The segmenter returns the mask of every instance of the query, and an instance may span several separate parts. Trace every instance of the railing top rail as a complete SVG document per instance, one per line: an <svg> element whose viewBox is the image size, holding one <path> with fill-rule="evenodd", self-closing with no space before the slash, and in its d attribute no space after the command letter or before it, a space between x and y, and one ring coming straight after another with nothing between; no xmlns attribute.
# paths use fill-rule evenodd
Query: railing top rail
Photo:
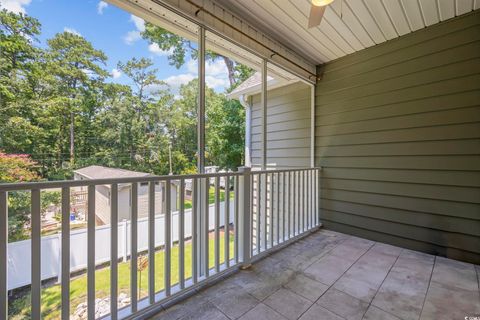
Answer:
<svg viewBox="0 0 480 320"><path fill-rule="evenodd" d="M237 172L222 172L218 173L207 173L201 174L179 175L154 175L142 177L134 177L114 178L100 179L78 180L67 180L55 181L33 182L9 183L0 183L0 192L9 191L14 191L38 189L48 189L66 187L76 187L94 185L125 184L133 183L150 182L170 181L183 179L185 180L199 178L228 177L241 175L243 173Z"/></svg>
<svg viewBox="0 0 480 320"><path fill-rule="evenodd" d="M320 167L305 167L304 168L300 168L280 169L274 169L258 170L254 170L252 167L251 173L254 174L273 173L292 172L304 171L313 170L317 170L321 171L323 169Z"/></svg>
<svg viewBox="0 0 480 320"><path fill-rule="evenodd" d="M197 178L205 178L224 177L239 176L244 173L238 172L220 172L218 173L190 174L191 175L154 175L142 177L107 178L105 179L73 180L52 181L36 182L6 183L0 183L0 191L17 191L26 190L49 189L67 187L77 187L95 185L124 184L146 182L153 182L179 180L183 179L185 180ZM321 170L321 167L304 167L306 168L282 169L252 170L252 174L272 173L291 172L313 170Z"/></svg>

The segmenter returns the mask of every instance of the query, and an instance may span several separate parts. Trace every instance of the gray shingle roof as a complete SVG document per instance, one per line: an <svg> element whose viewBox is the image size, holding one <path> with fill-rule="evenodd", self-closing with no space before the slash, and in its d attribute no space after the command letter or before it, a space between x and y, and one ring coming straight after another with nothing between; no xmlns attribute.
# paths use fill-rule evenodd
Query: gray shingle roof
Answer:
<svg viewBox="0 0 480 320"><path fill-rule="evenodd" d="M117 168L104 167L104 166L93 165L75 170L73 172L83 176L89 179L100 179L117 178L140 177L150 176L152 174L148 173L135 171Z"/></svg>

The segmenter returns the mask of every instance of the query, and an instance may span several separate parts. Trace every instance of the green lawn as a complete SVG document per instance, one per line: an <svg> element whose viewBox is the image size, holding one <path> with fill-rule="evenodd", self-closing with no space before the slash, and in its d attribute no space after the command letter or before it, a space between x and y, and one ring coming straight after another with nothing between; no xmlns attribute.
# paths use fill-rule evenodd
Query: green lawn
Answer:
<svg viewBox="0 0 480 320"><path fill-rule="evenodd" d="M215 203L215 189L212 185L209 189L209 204L211 204ZM192 208L192 201L190 200L185 200L185 208L188 209ZM220 200L222 203L225 199L225 191L222 189L220 189ZM234 194L233 190L230 190L230 199L234 199Z"/></svg>
<svg viewBox="0 0 480 320"><path fill-rule="evenodd" d="M61 285L53 285L42 290L42 317L45 319L56 319L60 318L61 304ZM74 313L77 306L82 302L86 302L87 290L87 279L86 274L72 279L70 283L70 295L71 313ZM96 271L95 276L96 298L103 298L110 295L110 268L106 267ZM11 318L16 320L29 318L30 306L30 294L18 299L17 299L9 305L9 311ZM125 293L130 297L130 261L118 264L118 283L119 293ZM164 250L155 253L155 291L161 291L164 287ZM179 249L177 245L172 248L171 269L171 281L172 285L179 282ZM138 274L138 279L140 284L138 287L142 298L148 296L148 266L147 269ZM192 247L190 242L185 243L185 279L191 278L191 263ZM209 263L212 268L214 265L214 239L212 234L210 238L209 247ZM224 236L222 231L220 239L220 262L223 263L224 259ZM233 234L230 237L230 258L233 258Z"/></svg>

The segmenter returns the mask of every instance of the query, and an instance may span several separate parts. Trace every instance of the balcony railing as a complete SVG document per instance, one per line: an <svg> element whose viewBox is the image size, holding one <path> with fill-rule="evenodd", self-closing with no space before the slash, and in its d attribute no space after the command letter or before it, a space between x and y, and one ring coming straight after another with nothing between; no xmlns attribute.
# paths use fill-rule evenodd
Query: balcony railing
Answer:
<svg viewBox="0 0 480 320"><path fill-rule="evenodd" d="M47 276L41 273L42 259L41 192L48 189L61 189L61 199L60 268L58 277L61 287L61 318L67 320L70 316L70 283L72 270L78 272L72 262L73 249L70 221L72 190L87 189L86 266L87 284L87 309L88 319L95 319L95 272L99 264L105 264L105 260L96 260L99 239L96 224L96 206L97 188L108 185L110 222L109 243L110 293L110 313L107 317L112 319L127 318L142 314L147 315L173 303L184 296L194 293L200 286L233 272L241 266L247 266L264 255L289 243L319 225L318 205L320 168L256 171L243 167L237 172L187 175L154 176L130 178L27 183L0 184L0 318L8 318L8 297L9 283L8 274L14 271L9 263L8 222L8 192L20 191L30 193L31 221L30 275L24 275L29 281L31 293L31 317L38 320L41 316L41 296L42 282ZM121 257L130 263L130 305L119 309L118 300L119 289L118 266ZM129 189L129 222L124 224L125 236L119 235L119 210L126 209L119 206L119 190ZM138 276L139 256L144 256L148 265L148 293L146 297L139 297ZM147 183L148 217L139 220L139 188ZM155 194L157 185L162 185L165 193L160 224L155 214L157 202ZM163 274L155 269L155 253L163 250ZM178 196L173 198L178 204L178 212L172 212L172 184L178 185ZM172 249L174 245L178 246L178 263L172 263ZM186 208L186 185L191 196L191 209ZM172 283L172 266L178 269L178 282ZM162 277L162 290L155 290L158 277ZM186 242L192 248L186 260ZM144 246L138 242L147 236ZM221 188L225 194L222 201ZM184 263L190 259L190 266ZM209 193L213 187L213 196Z"/></svg>

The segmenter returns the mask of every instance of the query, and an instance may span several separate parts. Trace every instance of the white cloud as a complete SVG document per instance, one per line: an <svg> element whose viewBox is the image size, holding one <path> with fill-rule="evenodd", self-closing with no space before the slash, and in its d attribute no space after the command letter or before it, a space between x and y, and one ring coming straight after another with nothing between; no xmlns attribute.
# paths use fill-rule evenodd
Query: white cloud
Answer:
<svg viewBox="0 0 480 320"><path fill-rule="evenodd" d="M214 89L220 89L223 87L229 87L228 70L225 64L223 59L217 59L214 61L206 61L205 70L205 78L207 86ZM197 61L191 59L187 61L186 66L189 73L196 74L198 73L198 66Z"/></svg>
<svg viewBox="0 0 480 320"><path fill-rule="evenodd" d="M130 20L130 21L134 23L137 30L141 32L145 31L145 21L141 18L138 17L134 15L131 15Z"/></svg>
<svg viewBox="0 0 480 320"><path fill-rule="evenodd" d="M66 27L64 27L64 32L66 32L79 36L81 36L81 33L76 30L72 28Z"/></svg>
<svg viewBox="0 0 480 320"><path fill-rule="evenodd" d="M148 50L152 53L153 53L159 56L167 56L173 53L173 48L168 50L162 50L157 43L153 43L148 46Z"/></svg>
<svg viewBox="0 0 480 320"><path fill-rule="evenodd" d="M141 32L145 31L145 21L142 19L134 15L130 15L130 22L132 22L135 26L136 30L129 31L124 37L124 41L127 45L131 45L137 41L141 39Z"/></svg>
<svg viewBox="0 0 480 320"><path fill-rule="evenodd" d="M124 41L127 45L131 45L137 41L141 39L141 36L139 31L137 31L133 30L133 31L126 32L128 33L124 36Z"/></svg>
<svg viewBox="0 0 480 320"><path fill-rule="evenodd" d="M177 75L171 76L163 80L166 83L172 87L172 89L177 89L182 85L184 85L188 83L192 80L196 78L196 76L192 74L181 74Z"/></svg>
<svg viewBox="0 0 480 320"><path fill-rule="evenodd" d="M101 15L103 14L105 8L106 9L108 7L108 3L107 3L104 1L99 1L97 5L97 13Z"/></svg>
<svg viewBox="0 0 480 320"><path fill-rule="evenodd" d="M205 82L208 87L214 89L219 89L223 87L228 87L229 85L229 80L225 78L221 78L213 76L206 75L205 78Z"/></svg>
<svg viewBox="0 0 480 320"><path fill-rule="evenodd" d="M121 77L122 73L121 71L115 68L111 70L113 71L111 72L113 80L114 79L119 79L117 78Z"/></svg>
<svg viewBox="0 0 480 320"><path fill-rule="evenodd" d="M26 13L26 11L25 7L29 5L31 1L32 0L0 0L0 7L9 11L16 13Z"/></svg>

